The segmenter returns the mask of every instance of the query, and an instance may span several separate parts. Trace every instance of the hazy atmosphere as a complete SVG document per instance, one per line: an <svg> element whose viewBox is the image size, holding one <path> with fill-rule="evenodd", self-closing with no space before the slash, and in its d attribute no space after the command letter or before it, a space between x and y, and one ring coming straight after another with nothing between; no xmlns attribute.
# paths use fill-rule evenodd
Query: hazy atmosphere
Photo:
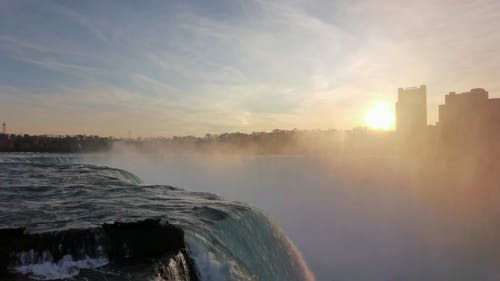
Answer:
<svg viewBox="0 0 500 281"><path fill-rule="evenodd" d="M429 123L437 122L437 105L442 103L442 95L449 91L485 87L495 97L500 89L497 75L500 58L500 38L495 30L500 24L500 4L496 1L416 1L405 3L390 0L372 1L182 1L19 1L1 0L0 5L0 118L12 133L94 134L123 137L131 131L132 136L164 136L213 133L233 131L249 132L276 129L346 129L364 125L363 115L373 104L384 103L392 109L398 87L426 84L428 88Z"/></svg>
<svg viewBox="0 0 500 281"><path fill-rule="evenodd" d="M98 1L94 0L0 0L0 281L62 280L70 281L500 281L500 57L500 1L430 0L417 1L195 0Z"/></svg>

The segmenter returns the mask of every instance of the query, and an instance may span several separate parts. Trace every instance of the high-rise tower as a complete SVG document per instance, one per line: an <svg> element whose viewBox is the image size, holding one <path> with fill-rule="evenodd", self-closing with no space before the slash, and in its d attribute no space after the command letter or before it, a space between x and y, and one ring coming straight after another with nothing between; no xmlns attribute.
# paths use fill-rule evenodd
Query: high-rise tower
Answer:
<svg viewBox="0 0 500 281"><path fill-rule="evenodd" d="M2 129L1 133L4 134L6 134L7 130L6 132L6 123L3 123L2 125Z"/></svg>
<svg viewBox="0 0 500 281"><path fill-rule="evenodd" d="M500 133L498 133L498 126L500 123L500 98L489 98L488 92L481 88L475 88L468 92L460 93L451 92L445 96L445 104L439 106L439 127L444 134L453 138L463 138L467 136L473 136L491 140L500 138Z"/></svg>
<svg viewBox="0 0 500 281"><path fill-rule="evenodd" d="M426 93L426 85L421 85L420 87L400 88L398 90L398 100L396 104L396 130L401 135L407 136L421 133L427 125L427 116Z"/></svg>

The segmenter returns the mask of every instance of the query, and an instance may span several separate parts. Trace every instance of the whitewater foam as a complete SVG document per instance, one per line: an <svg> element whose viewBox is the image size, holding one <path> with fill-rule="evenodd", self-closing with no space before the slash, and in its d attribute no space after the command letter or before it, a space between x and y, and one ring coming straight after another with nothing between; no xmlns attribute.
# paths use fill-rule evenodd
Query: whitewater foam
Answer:
<svg viewBox="0 0 500 281"><path fill-rule="evenodd" d="M217 255L210 251L206 251L206 248L201 248L191 252L191 256L194 260L200 273L202 280L207 281L230 281L234 280L245 281L250 281L256 279L247 272L244 269L240 268L236 262L227 257L223 258L218 257Z"/></svg>
<svg viewBox="0 0 500 281"><path fill-rule="evenodd" d="M185 258L183 253L180 252L169 260L165 270L158 273L154 281L166 281L164 280L173 281L190 281L191 279L189 273L188 263ZM163 272L163 276L162 275Z"/></svg>
<svg viewBox="0 0 500 281"><path fill-rule="evenodd" d="M93 269L107 265L109 262L108 258L103 256L92 258L87 256L81 259L76 260L70 255L64 255L59 261L55 262L49 252L44 252L41 258L37 258L34 249L26 252L22 252L18 254L18 264L12 268L12 271L27 275L32 279L41 280L55 280L69 278L78 275L81 269ZM35 261L35 264L30 262Z"/></svg>

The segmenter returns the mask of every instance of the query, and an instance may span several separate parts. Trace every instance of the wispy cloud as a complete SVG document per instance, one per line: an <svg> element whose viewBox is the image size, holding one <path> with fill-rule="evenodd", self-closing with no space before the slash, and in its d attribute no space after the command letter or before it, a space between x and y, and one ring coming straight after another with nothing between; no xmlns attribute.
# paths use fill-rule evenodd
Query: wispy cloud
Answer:
<svg viewBox="0 0 500 281"><path fill-rule="evenodd" d="M0 4L0 89L3 101L0 111L9 113L10 122L27 131L32 130L26 116L53 116L46 124L38 119L36 128L41 130L58 127L69 132L71 128L88 127L87 131L119 133L130 127L139 128L142 135L202 134L208 132L233 130L248 131L278 128L348 128L362 124L363 111L375 100L394 101L397 87L428 84L431 121L435 121L442 94L450 90L464 90L474 87L486 87L495 97L500 87L496 74L500 63L500 33L496 30L500 23L500 2L491 0L469 1L428 0L409 2L404 5L395 0L369 1L281 1L245 0L227 2L123 2L77 1L61 2L45 1L29 2L8 0Z"/></svg>
<svg viewBox="0 0 500 281"><path fill-rule="evenodd" d="M77 23L81 26L85 28L97 38L103 42L108 43L108 39L105 35L103 31L97 26L93 20L80 13L57 2L50 1L46 4L51 6L49 7L56 12L61 14L65 16L69 20L73 21Z"/></svg>

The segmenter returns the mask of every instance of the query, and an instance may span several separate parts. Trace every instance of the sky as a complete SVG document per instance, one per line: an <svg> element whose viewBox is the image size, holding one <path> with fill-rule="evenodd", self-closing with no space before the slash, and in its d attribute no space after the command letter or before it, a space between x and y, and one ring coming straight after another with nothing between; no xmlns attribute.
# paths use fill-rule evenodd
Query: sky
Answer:
<svg viewBox="0 0 500 281"><path fill-rule="evenodd" d="M142 136L202 135L209 133L267 131L275 129L347 129L364 125L363 114L375 104L395 104L398 87L427 85L429 124L437 122L437 105L444 103L444 94L450 91L463 92L479 86L488 90L491 97L498 97L500 92L500 30L500 1L431 0L413 1L381 0L367 1L252 0L194 1L98 1L0 0L0 122L5 122L10 133L51 134L96 134L104 136Z"/></svg>

